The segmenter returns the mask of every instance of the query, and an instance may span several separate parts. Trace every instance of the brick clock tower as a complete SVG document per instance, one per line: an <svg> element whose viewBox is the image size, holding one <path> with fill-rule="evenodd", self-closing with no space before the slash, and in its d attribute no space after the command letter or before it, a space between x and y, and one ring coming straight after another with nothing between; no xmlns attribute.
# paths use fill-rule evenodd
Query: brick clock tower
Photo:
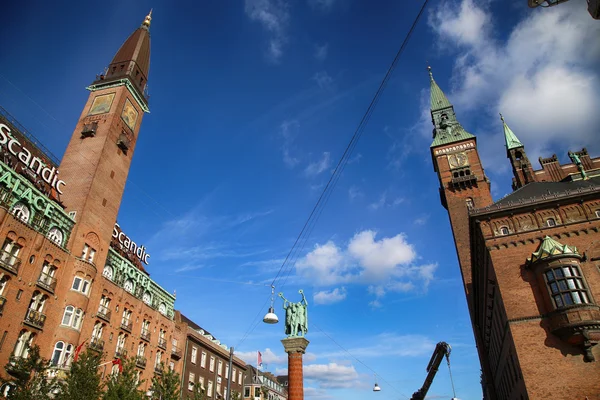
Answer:
<svg viewBox="0 0 600 400"><path fill-rule="evenodd" d="M86 260L105 259L111 239L113 227L116 220L143 116L149 109L145 92L148 76L150 60L150 30L151 12L139 28L131 34L118 51L104 73L97 78L88 88L91 92L60 165L61 177L69 186L62 198L66 206L66 210L76 221L69 250L75 255L82 255Z"/></svg>
<svg viewBox="0 0 600 400"><path fill-rule="evenodd" d="M464 129L458 121L452 105L435 81L429 66L430 86L430 107L433 126L433 141L430 147L434 169L437 173L440 184L439 192L442 204L448 211L469 310L472 316L474 311L470 243L471 239L469 223L469 210L487 206L493 203L490 190L490 183L484 172L478 152L477 147L476 137ZM488 363L484 355L480 354L480 361L484 372L488 367ZM478 347L482 342L474 328L476 342Z"/></svg>

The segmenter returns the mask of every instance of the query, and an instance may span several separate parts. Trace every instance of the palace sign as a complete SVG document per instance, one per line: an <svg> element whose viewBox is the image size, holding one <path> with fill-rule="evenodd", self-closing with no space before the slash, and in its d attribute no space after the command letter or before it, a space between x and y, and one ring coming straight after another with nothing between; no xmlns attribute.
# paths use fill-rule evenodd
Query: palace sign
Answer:
<svg viewBox="0 0 600 400"><path fill-rule="evenodd" d="M59 172L55 167L49 168L45 164L39 157L33 157L31 152L16 139L12 137L10 128L6 125L0 123L0 145L6 147L10 153L17 157L17 159L28 167L59 193L63 194L61 187L67 184L62 180L58 179Z"/></svg>
<svg viewBox="0 0 600 400"><path fill-rule="evenodd" d="M138 247L138 245L129 238L121 229L119 225L115 223L112 236L113 238L117 239L120 244L131 252L136 255L136 257L146 264L148 264L148 260L150 257L150 255L146 253L146 249L143 245Z"/></svg>

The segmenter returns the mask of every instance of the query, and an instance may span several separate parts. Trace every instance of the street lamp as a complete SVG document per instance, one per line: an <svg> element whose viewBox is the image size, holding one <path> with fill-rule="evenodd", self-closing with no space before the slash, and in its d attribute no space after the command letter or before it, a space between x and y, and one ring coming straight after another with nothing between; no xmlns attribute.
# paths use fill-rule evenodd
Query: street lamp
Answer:
<svg viewBox="0 0 600 400"><path fill-rule="evenodd" d="M263 317L263 322L269 324L274 324L278 323L278 318L274 310L274 287L275 286L271 285L271 301L269 309L267 314Z"/></svg>
<svg viewBox="0 0 600 400"><path fill-rule="evenodd" d="M373 389L374 392L378 392L382 390L381 389L376 381L377 376L378 375L374 374L375 379L375 383Z"/></svg>

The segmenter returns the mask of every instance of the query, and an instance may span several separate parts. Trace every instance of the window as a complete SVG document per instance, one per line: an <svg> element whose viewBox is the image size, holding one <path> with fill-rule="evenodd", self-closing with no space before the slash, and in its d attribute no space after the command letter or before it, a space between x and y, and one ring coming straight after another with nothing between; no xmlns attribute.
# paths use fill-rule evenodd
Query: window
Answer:
<svg viewBox="0 0 600 400"><path fill-rule="evenodd" d="M232 370L232 382L235 383L236 379L236 370L234 367ZM227 376L229 376L228 373ZM240 381L239 383L241 383Z"/></svg>
<svg viewBox="0 0 600 400"><path fill-rule="evenodd" d="M59 246L63 244L63 234L61 230L60 230L56 227L52 227L48 232L47 238Z"/></svg>
<svg viewBox="0 0 600 400"><path fill-rule="evenodd" d="M191 391L194 389L195 374L192 372L189 373L188 382L188 390Z"/></svg>
<svg viewBox="0 0 600 400"><path fill-rule="evenodd" d="M102 337L103 329L103 325L99 322L97 322L94 326L92 334L92 339L99 339Z"/></svg>
<svg viewBox="0 0 600 400"><path fill-rule="evenodd" d="M209 370L212 372L214 372L215 364L215 359L212 355L210 358Z"/></svg>
<svg viewBox="0 0 600 400"><path fill-rule="evenodd" d="M123 351L126 345L126 340L127 336L123 333L121 332L118 336L117 341L116 352L120 354L124 352Z"/></svg>
<svg viewBox="0 0 600 400"><path fill-rule="evenodd" d="M1 278L0 279L0 296L2 296L3 295L9 279L9 277L5 275Z"/></svg>
<svg viewBox="0 0 600 400"><path fill-rule="evenodd" d="M221 395L221 383L220 385L219 381L217 381L216 392L219 395Z"/></svg>
<svg viewBox="0 0 600 400"><path fill-rule="evenodd" d="M212 397L213 383L213 381L209 380L208 382L207 395L208 397Z"/></svg>
<svg viewBox="0 0 600 400"><path fill-rule="evenodd" d="M39 291L35 291L30 302L29 307L28 307L30 311L33 311L41 313L44 309L45 303L48 298L48 296L44 295L40 292Z"/></svg>
<svg viewBox="0 0 600 400"><path fill-rule="evenodd" d="M206 366L206 360L207 356L206 352L203 351L201 355L201 360L200 364L202 368L205 368Z"/></svg>
<svg viewBox="0 0 600 400"><path fill-rule="evenodd" d="M202 389L205 389L204 384L204 377L200 376L199 378L199 382L198 383Z"/></svg>
<svg viewBox="0 0 600 400"><path fill-rule="evenodd" d="M110 265L108 264L104 267L102 275L106 278L110 280L113 280L114 272L113 267Z"/></svg>
<svg viewBox="0 0 600 400"><path fill-rule="evenodd" d="M102 295L99 306L99 312L105 315L108 313L111 299L108 297L104 295Z"/></svg>
<svg viewBox="0 0 600 400"><path fill-rule="evenodd" d="M243 376L241 371L239 371L238 374L238 383L241 384L242 384Z"/></svg>
<svg viewBox="0 0 600 400"><path fill-rule="evenodd" d="M133 281L131 279L127 279L125 282L124 287L125 290L130 293L133 293L134 287Z"/></svg>
<svg viewBox="0 0 600 400"><path fill-rule="evenodd" d="M260 389L259 387L255 387L254 390L254 397L260 397Z"/></svg>
<svg viewBox="0 0 600 400"><path fill-rule="evenodd" d="M119 373L119 366L118 364L114 364L111 369L111 375L113 376L117 376Z"/></svg>
<svg viewBox="0 0 600 400"><path fill-rule="evenodd" d="M250 397L250 387L245 387L244 390L244 396L245 398Z"/></svg>
<svg viewBox="0 0 600 400"><path fill-rule="evenodd" d="M508 235L509 233L509 229L505 226L499 228L499 234L502 235Z"/></svg>
<svg viewBox="0 0 600 400"><path fill-rule="evenodd" d="M55 282L54 278L57 268L46 261L44 261L42 271L39 280L42 283L48 286L50 286Z"/></svg>
<svg viewBox="0 0 600 400"><path fill-rule="evenodd" d="M161 366L162 362L161 357L162 359L162 353L159 351L156 352L155 361L155 368L159 368Z"/></svg>
<svg viewBox="0 0 600 400"><path fill-rule="evenodd" d="M29 222L30 216L30 211L28 207L23 203L16 203L13 208L12 213L15 217L25 223Z"/></svg>
<svg viewBox="0 0 600 400"><path fill-rule="evenodd" d="M73 327L75 329L79 330L81 326L83 311L70 305L65 308L61 324L65 326Z"/></svg>
<svg viewBox="0 0 600 400"><path fill-rule="evenodd" d="M74 345L70 344L66 344L60 341L56 343L54 348L51 360L51 364L58 367L65 368L70 366L72 362L72 357L71 357L73 350Z"/></svg>
<svg viewBox="0 0 600 400"><path fill-rule="evenodd" d="M600 210L596 210L595 213L596 217L600 218Z"/></svg>
<svg viewBox="0 0 600 400"><path fill-rule="evenodd" d="M57 366L62 363L60 362L63 357L64 346L64 342L60 341L56 343L51 360L51 364L55 366Z"/></svg>
<svg viewBox="0 0 600 400"><path fill-rule="evenodd" d="M71 289L82 293L87 295L89 290L90 285L89 281L82 278L83 277L76 276L74 279Z"/></svg>
<svg viewBox="0 0 600 400"><path fill-rule="evenodd" d="M560 267L550 269L545 272L546 281L556 308L559 308L575 304L586 304L590 302L586 287L578 267L574 265L565 265Z"/></svg>
<svg viewBox="0 0 600 400"><path fill-rule="evenodd" d="M222 370L223 364L221 360L219 360L218 363L217 372L220 377L222 374Z"/></svg>
<svg viewBox="0 0 600 400"><path fill-rule="evenodd" d="M35 336L33 333L25 330L20 332L20 333L13 352L13 356L17 358L25 358L28 356L30 347Z"/></svg>
<svg viewBox="0 0 600 400"><path fill-rule="evenodd" d="M2 252L0 256L0 262L6 265L10 266L14 266L19 260L18 255L22 247L17 244L11 240L7 238L4 243L2 248Z"/></svg>
<svg viewBox="0 0 600 400"><path fill-rule="evenodd" d="M124 325L129 326L132 312L129 310L125 308L123 312L122 319L122 325Z"/></svg>
<svg viewBox="0 0 600 400"><path fill-rule="evenodd" d="M151 303L151 294L147 291L145 291L142 299L145 304L150 305Z"/></svg>
<svg viewBox="0 0 600 400"><path fill-rule="evenodd" d="M552 227L556 226L556 222L554 218L551 218L547 219L546 223L548 227Z"/></svg>
<svg viewBox="0 0 600 400"><path fill-rule="evenodd" d="M467 198L466 201L467 208L470 210L474 208L474 200L471 198Z"/></svg>
<svg viewBox="0 0 600 400"><path fill-rule="evenodd" d="M191 362L194 364L196 364L197 356L197 349L196 347L192 347L191 352Z"/></svg>
<svg viewBox="0 0 600 400"><path fill-rule="evenodd" d="M225 366L225 378L228 379L229 377L229 366L227 363Z"/></svg>
<svg viewBox="0 0 600 400"><path fill-rule="evenodd" d="M86 243L83 248L82 253L81 259L88 262L93 264L94 259L96 252L96 250L94 249Z"/></svg>
<svg viewBox="0 0 600 400"><path fill-rule="evenodd" d="M145 343L140 343L138 347L137 356L142 357L144 356L146 345Z"/></svg>
<svg viewBox="0 0 600 400"><path fill-rule="evenodd" d="M141 336L146 337L149 339L150 329L150 321L144 319L142 325L141 332Z"/></svg>

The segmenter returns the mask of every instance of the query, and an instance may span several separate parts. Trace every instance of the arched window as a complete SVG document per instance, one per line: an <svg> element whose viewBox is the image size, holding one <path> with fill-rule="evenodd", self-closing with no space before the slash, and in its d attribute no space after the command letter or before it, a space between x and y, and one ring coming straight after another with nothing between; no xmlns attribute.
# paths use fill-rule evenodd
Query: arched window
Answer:
<svg viewBox="0 0 600 400"><path fill-rule="evenodd" d="M151 296L149 292L147 291L145 291L143 295L143 302L149 305L150 303L151 305Z"/></svg>
<svg viewBox="0 0 600 400"><path fill-rule="evenodd" d="M26 358L28 355L35 334L26 330L22 330L20 333L16 343L13 354L17 358Z"/></svg>
<svg viewBox="0 0 600 400"><path fill-rule="evenodd" d="M160 313L165 314L166 314L166 305L164 303L160 303L158 310Z"/></svg>
<svg viewBox="0 0 600 400"><path fill-rule="evenodd" d="M105 266L103 272L103 276L110 280L114 279L113 278L113 273L114 271L112 266L108 264L106 265Z"/></svg>
<svg viewBox="0 0 600 400"><path fill-rule="evenodd" d="M94 339L98 339L102 337L103 329L103 324L99 322L97 322L94 326L92 334L92 338Z"/></svg>
<svg viewBox="0 0 600 400"><path fill-rule="evenodd" d="M554 218L548 218L546 222L546 223L548 227L552 227L556 226L556 222Z"/></svg>
<svg viewBox="0 0 600 400"><path fill-rule="evenodd" d="M1 278L0 279L0 296L2 296L7 286L8 280L9 282L9 277L5 275Z"/></svg>
<svg viewBox="0 0 600 400"><path fill-rule="evenodd" d="M72 306L67 306L65 309L63 316L63 318L61 324L64 325L70 326L72 322L72 319L75 308Z"/></svg>
<svg viewBox="0 0 600 400"><path fill-rule="evenodd" d="M70 367L71 363L72 363L73 359L71 356L71 355L73 352L73 347L75 347L71 344L67 344L65 349L64 358L64 365L66 368Z"/></svg>
<svg viewBox="0 0 600 400"><path fill-rule="evenodd" d="M125 282L124 287L125 290L131 293L133 293L133 291L134 285L132 280L131 279L127 279Z"/></svg>
<svg viewBox="0 0 600 400"><path fill-rule="evenodd" d="M507 235L509 234L509 230L508 227L504 226L499 228L499 234L502 235Z"/></svg>
<svg viewBox="0 0 600 400"><path fill-rule="evenodd" d="M470 197L466 199L466 204L468 209L470 210L474 208L474 200Z"/></svg>
<svg viewBox="0 0 600 400"><path fill-rule="evenodd" d="M56 343L51 360L51 364L55 366L59 366L62 362L64 349L64 342L60 341Z"/></svg>
<svg viewBox="0 0 600 400"><path fill-rule="evenodd" d="M28 207L23 203L18 203L14 205L12 212L15 217L25 223L29 222L30 216L30 211Z"/></svg>
<svg viewBox="0 0 600 400"><path fill-rule="evenodd" d="M52 227L48 232L48 233L47 237L56 244L60 246L63 242L63 232L56 227Z"/></svg>
<svg viewBox="0 0 600 400"><path fill-rule="evenodd" d="M74 307L70 305L65 308L61 324L63 325L72 327L78 330L81 326L83 311L80 309Z"/></svg>
<svg viewBox="0 0 600 400"><path fill-rule="evenodd" d="M137 354L139 357L143 357L145 352L146 345L144 343L140 343L138 347L138 350Z"/></svg>
<svg viewBox="0 0 600 400"><path fill-rule="evenodd" d="M0 395L4 397L8 398L9 394L11 394L16 387L17 386L13 383L11 382L7 382L0 386Z"/></svg>
<svg viewBox="0 0 600 400"><path fill-rule="evenodd" d="M33 295L28 308L31 310L38 312L42 312L44 308L45 303L48 297L40 292L39 291L35 291Z"/></svg>

